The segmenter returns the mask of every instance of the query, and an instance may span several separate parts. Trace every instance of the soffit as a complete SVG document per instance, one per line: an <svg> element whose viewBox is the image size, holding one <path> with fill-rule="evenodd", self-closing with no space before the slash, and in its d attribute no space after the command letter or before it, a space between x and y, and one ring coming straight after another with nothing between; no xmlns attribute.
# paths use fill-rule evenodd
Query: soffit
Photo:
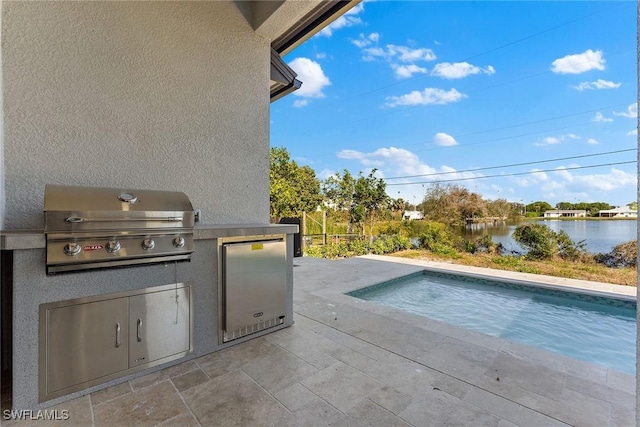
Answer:
<svg viewBox="0 0 640 427"><path fill-rule="evenodd" d="M311 37L360 2L360 0L324 1L290 0L275 0L273 1L236 1L236 5L247 21L257 33L271 41L272 50L271 55L271 85L270 90L271 102L301 87L301 82L295 78L297 74L283 62L281 57Z"/></svg>

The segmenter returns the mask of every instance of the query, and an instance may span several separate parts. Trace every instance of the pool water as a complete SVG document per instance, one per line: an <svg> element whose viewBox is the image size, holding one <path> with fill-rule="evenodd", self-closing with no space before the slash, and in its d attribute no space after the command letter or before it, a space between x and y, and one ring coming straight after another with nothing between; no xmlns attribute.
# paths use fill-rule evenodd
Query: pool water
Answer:
<svg viewBox="0 0 640 427"><path fill-rule="evenodd" d="M635 375L636 351L636 305L635 301L587 295L503 282L435 272L425 271L351 292L348 295L402 309L402 310L494 336L540 348Z"/></svg>

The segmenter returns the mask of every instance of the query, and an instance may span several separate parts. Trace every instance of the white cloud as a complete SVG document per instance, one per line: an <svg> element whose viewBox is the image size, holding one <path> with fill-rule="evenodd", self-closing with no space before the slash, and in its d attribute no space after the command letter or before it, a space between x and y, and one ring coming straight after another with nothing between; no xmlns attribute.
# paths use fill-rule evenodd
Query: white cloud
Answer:
<svg viewBox="0 0 640 427"><path fill-rule="evenodd" d="M369 47L362 49L363 59L367 61L375 60L377 58L381 58L390 61L399 61L405 63L413 63L419 61L431 61L436 59L436 55L431 49L425 48L410 48L410 47L389 44L383 47ZM359 44L363 43L359 40L357 40Z"/></svg>
<svg viewBox="0 0 640 427"><path fill-rule="evenodd" d="M565 167L560 167L548 174L543 172L532 173L531 175L515 178L516 183L523 187L535 186L541 194L547 197L555 198L556 194L566 198L570 194L581 194L585 195L597 191L610 191L622 188L627 187L631 190L636 188L637 178L635 174L626 172L615 168L610 169L608 172L600 174L578 175L572 170L567 169L579 165L569 165ZM538 169L533 169L532 172L538 171Z"/></svg>
<svg viewBox="0 0 640 427"><path fill-rule="evenodd" d="M592 121L597 122L611 122L614 120L611 118L604 117L602 113L598 112L597 112L592 120Z"/></svg>
<svg viewBox="0 0 640 427"><path fill-rule="evenodd" d="M494 74L495 70L491 65L483 68L464 62L452 63L444 62L442 63L436 64L431 73L432 76L436 76L448 79L457 79L466 77L470 75L483 73L484 74Z"/></svg>
<svg viewBox="0 0 640 427"><path fill-rule="evenodd" d="M422 162L418 156L414 153L405 149L394 147L384 147L368 153L347 149L341 151L337 153L337 157L344 159L356 160L366 167L376 167L382 175L390 177L401 176L428 175L438 173L446 173L446 175L434 176L423 176L418 179L421 181L434 181L440 179L473 178L483 175L477 173L469 172L457 172L454 168L444 165L437 168L428 165ZM388 183L410 182L416 178L399 179L389 180ZM421 186L416 184L416 194L420 195L424 190ZM397 187L398 190L405 191L408 186Z"/></svg>
<svg viewBox="0 0 640 427"><path fill-rule="evenodd" d="M603 89L613 89L621 87L621 83L615 83L611 81L607 81L602 79L597 79L596 81L590 82L582 82L576 86L573 86L574 89L581 91L589 89L589 90L596 89L598 90Z"/></svg>
<svg viewBox="0 0 640 427"><path fill-rule="evenodd" d="M363 55L362 58L365 61L373 61L377 58L382 57L380 58L384 58L388 56L386 52L383 48L377 47L370 47L372 48L367 48L362 50Z"/></svg>
<svg viewBox="0 0 640 427"><path fill-rule="evenodd" d="M334 176L336 172L330 169L324 169L317 174L317 178L320 180L325 180L332 176Z"/></svg>
<svg viewBox="0 0 640 427"><path fill-rule="evenodd" d="M414 49L404 46L391 45L387 45L387 51L390 56L398 58L401 62L428 61L436 60L436 56L432 50L427 48L420 48Z"/></svg>
<svg viewBox="0 0 640 427"><path fill-rule="evenodd" d="M429 70L416 64L422 62L435 60L436 56L432 49L426 48L416 48L403 45L387 44L382 47L377 45L381 37L379 33L372 33L367 36L361 32L357 40L351 40L351 43L360 48L363 61L370 62L378 60L386 61L394 72L396 78L403 79L412 77L417 74L427 74ZM415 43L409 40L408 44L412 45Z"/></svg>
<svg viewBox="0 0 640 427"><path fill-rule="evenodd" d="M434 137L434 143L440 146L453 146L458 145L458 143L453 136L447 134L442 132L438 132Z"/></svg>
<svg viewBox="0 0 640 427"><path fill-rule="evenodd" d="M298 79L302 81L302 85L300 89L296 90L293 95L306 98L323 98L324 96L323 89L331 84L330 80L325 75L320 65L316 62L310 59L302 57L299 57L290 62L289 65L298 75ZM307 104L296 105L300 107Z"/></svg>
<svg viewBox="0 0 640 427"><path fill-rule="evenodd" d="M347 149L341 151L337 153L337 158L356 160L360 161L365 166L372 166L385 167L399 175L427 174L436 172L436 169L423 164L416 154L404 149L393 147L387 148L380 148L372 152L368 153Z"/></svg>
<svg viewBox="0 0 640 427"><path fill-rule="evenodd" d="M367 36L366 36L362 33L360 33L358 39L354 40L351 40L352 44L361 49L371 45L371 44L376 43L378 42L380 37L378 33L372 33Z"/></svg>
<svg viewBox="0 0 640 427"><path fill-rule="evenodd" d="M637 136L638 134L638 130L636 129L634 129L630 131L626 134L632 136Z"/></svg>
<svg viewBox="0 0 640 427"><path fill-rule="evenodd" d="M586 142L589 144L595 145L599 144L599 141L593 138L588 138Z"/></svg>
<svg viewBox="0 0 640 427"><path fill-rule="evenodd" d="M567 189L570 191L583 191L596 190L609 191L628 186L629 187L636 188L637 178L635 174L628 173L613 167L608 173L604 174L583 175L573 176L570 181L566 183Z"/></svg>
<svg viewBox="0 0 640 427"><path fill-rule="evenodd" d="M405 95L388 97L385 105L392 108L398 106L404 105L411 106L416 105L445 104L455 102L467 97L467 95L459 92L454 87L448 91L436 88L426 88L422 91L413 91Z"/></svg>
<svg viewBox="0 0 640 427"><path fill-rule="evenodd" d="M602 51L594 51L589 49L580 54L568 55L553 61L551 69L553 72L561 74L578 74L595 69L600 70L605 70L605 60Z"/></svg>
<svg viewBox="0 0 640 427"><path fill-rule="evenodd" d="M577 135L570 133L571 134L562 135L558 137L554 137L552 136L543 138L543 140L534 144L536 146L542 146L555 145L560 144L568 140L580 139L581 138Z"/></svg>
<svg viewBox="0 0 640 427"><path fill-rule="evenodd" d="M613 112L614 115L623 117L632 118L637 118L638 116L638 104L636 101L636 103L629 105L626 112Z"/></svg>
<svg viewBox="0 0 640 427"><path fill-rule="evenodd" d="M562 141L558 138L554 137L545 137L542 142L537 143L534 145L539 146L554 145L562 143L560 142Z"/></svg>
<svg viewBox="0 0 640 427"><path fill-rule="evenodd" d="M308 105L309 101L308 99L298 99L294 101L293 106L297 108L301 108L307 105Z"/></svg>
<svg viewBox="0 0 640 427"><path fill-rule="evenodd" d="M402 79L405 78L411 78L415 74L423 74L427 73L427 68L420 67L414 64L406 65L401 65L391 64L391 68L394 70L396 78Z"/></svg>
<svg viewBox="0 0 640 427"><path fill-rule="evenodd" d="M354 150L348 149L344 149L337 153L337 157L339 158L346 159L359 159L363 158L364 154L361 152Z"/></svg>
<svg viewBox="0 0 640 427"><path fill-rule="evenodd" d="M327 55L325 55L327 54L323 52L319 52L315 54L316 59L325 59Z"/></svg>
<svg viewBox="0 0 640 427"><path fill-rule="evenodd" d="M361 2L348 11L319 32L317 36L322 36L331 37L336 30L347 27L350 27L362 24L362 20L357 15L364 10L364 2Z"/></svg>

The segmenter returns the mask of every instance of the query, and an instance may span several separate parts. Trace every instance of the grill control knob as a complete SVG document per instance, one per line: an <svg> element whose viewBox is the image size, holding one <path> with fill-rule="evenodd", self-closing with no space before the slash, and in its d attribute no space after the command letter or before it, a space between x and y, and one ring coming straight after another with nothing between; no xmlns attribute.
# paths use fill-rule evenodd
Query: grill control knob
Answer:
<svg viewBox="0 0 640 427"><path fill-rule="evenodd" d="M185 243L185 239L182 237L177 237L173 239L172 243L176 248L180 248L184 247Z"/></svg>
<svg viewBox="0 0 640 427"><path fill-rule="evenodd" d="M154 248L155 246L155 241L152 239L144 239L141 245L144 250L149 250Z"/></svg>
<svg viewBox="0 0 640 427"><path fill-rule="evenodd" d="M69 256L73 256L76 255L81 252L81 247L79 244L75 243L67 243L64 247L63 249L65 254Z"/></svg>
<svg viewBox="0 0 640 427"><path fill-rule="evenodd" d="M108 241L105 246L106 251L110 253L114 253L120 250L121 246L120 242L113 240L112 241Z"/></svg>

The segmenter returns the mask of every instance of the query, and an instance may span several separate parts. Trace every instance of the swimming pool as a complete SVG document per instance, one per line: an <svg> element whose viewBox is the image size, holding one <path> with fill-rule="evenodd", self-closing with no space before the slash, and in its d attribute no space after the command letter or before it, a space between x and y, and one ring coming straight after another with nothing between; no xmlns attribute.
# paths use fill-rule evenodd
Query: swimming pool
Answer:
<svg viewBox="0 0 640 427"><path fill-rule="evenodd" d="M636 345L636 305L635 301L589 295L486 279L431 271L424 271L347 293L348 295L394 307L413 313L476 331L533 346L635 375Z"/></svg>

